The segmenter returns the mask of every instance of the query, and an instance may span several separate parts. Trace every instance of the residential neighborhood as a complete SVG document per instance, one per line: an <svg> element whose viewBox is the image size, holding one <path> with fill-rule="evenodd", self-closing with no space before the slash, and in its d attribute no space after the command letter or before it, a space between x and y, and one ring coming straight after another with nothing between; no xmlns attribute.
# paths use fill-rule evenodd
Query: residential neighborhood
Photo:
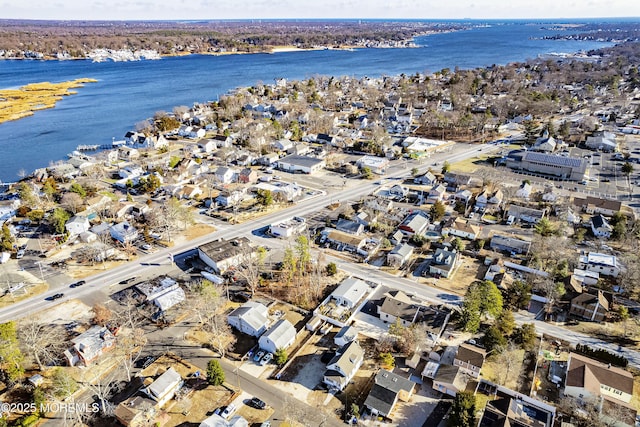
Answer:
<svg viewBox="0 0 640 427"><path fill-rule="evenodd" d="M0 204L2 257L0 311L0 398L7 403L74 403L80 412L22 410L7 415L7 425L179 425L229 426L270 425L463 426L458 420L471 417L474 426L636 426L640 401L639 220L634 166L640 154L640 139L636 132L640 99L631 77L621 78L619 90L628 98L623 105L610 97L605 84L580 91L560 85L555 89L573 93L572 110L523 117L514 110L507 121L488 115L466 118L477 123L469 134L435 123L430 113L462 115L451 87L468 76L447 71L429 75L332 79L321 77L241 88L214 103L199 103L160 114L95 154L71 153L68 161L54 164L2 189ZM554 65L542 60L510 69L516 76ZM617 115L608 121L587 105L594 98ZM483 100L502 110L499 81ZM428 86L441 90L438 97L419 97L416 93ZM487 68L484 79L507 70Z"/></svg>

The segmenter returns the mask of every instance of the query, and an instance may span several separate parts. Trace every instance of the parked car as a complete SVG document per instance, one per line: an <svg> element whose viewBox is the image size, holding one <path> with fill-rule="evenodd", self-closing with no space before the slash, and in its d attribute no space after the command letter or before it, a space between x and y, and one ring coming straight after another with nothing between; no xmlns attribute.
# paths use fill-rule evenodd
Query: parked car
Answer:
<svg viewBox="0 0 640 427"><path fill-rule="evenodd" d="M267 353L260 361L260 365L263 366L269 363L273 360L274 355L271 353Z"/></svg>
<svg viewBox="0 0 640 427"><path fill-rule="evenodd" d="M265 352L261 350L254 355L253 359L255 362L259 362L262 359L265 354Z"/></svg>
<svg viewBox="0 0 640 427"><path fill-rule="evenodd" d="M20 259L24 257L25 253L25 250L23 249L21 249L17 251L16 255L16 259Z"/></svg>
<svg viewBox="0 0 640 427"><path fill-rule="evenodd" d="M232 403L231 403L221 412L220 416L225 419L227 419L237 410L236 406Z"/></svg>
<svg viewBox="0 0 640 427"><path fill-rule="evenodd" d="M250 400L249 405L257 409L265 409L266 407L266 403L260 399L256 397L254 397Z"/></svg>

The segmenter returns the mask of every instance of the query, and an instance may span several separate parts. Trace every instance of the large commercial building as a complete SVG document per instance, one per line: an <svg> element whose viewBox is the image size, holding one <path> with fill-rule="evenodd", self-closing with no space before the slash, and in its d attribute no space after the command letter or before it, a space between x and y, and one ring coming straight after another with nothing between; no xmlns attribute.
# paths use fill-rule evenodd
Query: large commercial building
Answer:
<svg viewBox="0 0 640 427"><path fill-rule="evenodd" d="M553 176L566 180L580 181L585 178L588 162L586 159L561 156L528 151L511 154L507 160L506 165L512 169Z"/></svg>

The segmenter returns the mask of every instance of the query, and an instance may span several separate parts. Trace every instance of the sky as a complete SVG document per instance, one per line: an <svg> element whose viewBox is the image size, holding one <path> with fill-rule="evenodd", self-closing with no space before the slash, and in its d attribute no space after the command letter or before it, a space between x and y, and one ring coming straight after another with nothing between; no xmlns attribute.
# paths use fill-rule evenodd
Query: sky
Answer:
<svg viewBox="0 0 640 427"><path fill-rule="evenodd" d="M487 19L640 17L640 1L634 0L275 0L61 0L0 0L0 19L100 20L188 20L245 19L343 18L422 19Z"/></svg>

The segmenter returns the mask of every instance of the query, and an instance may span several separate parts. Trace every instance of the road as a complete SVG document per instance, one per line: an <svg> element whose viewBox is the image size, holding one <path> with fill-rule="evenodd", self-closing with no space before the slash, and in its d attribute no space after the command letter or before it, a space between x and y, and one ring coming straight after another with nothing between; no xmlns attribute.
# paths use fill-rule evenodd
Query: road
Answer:
<svg viewBox="0 0 640 427"><path fill-rule="evenodd" d="M109 293L109 287L132 276L152 275L159 265L170 263L169 255L173 254L177 257L209 241L221 238L227 239L245 236L271 246L282 246L282 242L262 238L252 235L251 231L289 218L294 215L303 216L321 209L328 204L326 193L325 195L304 200L289 208L237 225L226 225L216 232L201 236L188 242L141 257L135 262L128 263L96 275L86 278L87 285L74 289L55 287L45 293L22 301L0 310L0 322L19 319L30 315L70 298L86 297L99 290ZM445 303L451 302L443 297L443 291L435 287L419 284L414 281L389 275L366 264L357 264L346 262L338 258L326 257L348 273L380 282L403 291L415 294L423 299ZM538 331L574 343L580 342L621 354L628 358L631 365L640 368L640 353L573 332L557 326L520 316L519 321L534 322ZM451 163L494 151L498 148L490 144L477 145L457 144L453 149L445 153L434 154L428 163L447 161ZM370 193L379 186L374 181L364 181L355 186L331 193L331 198L335 201L355 200ZM405 165L395 165L384 178L397 178L408 175L411 167L417 167L422 173L430 166L426 164L409 163ZM65 298L57 302L43 301L48 297L62 290L65 294Z"/></svg>

